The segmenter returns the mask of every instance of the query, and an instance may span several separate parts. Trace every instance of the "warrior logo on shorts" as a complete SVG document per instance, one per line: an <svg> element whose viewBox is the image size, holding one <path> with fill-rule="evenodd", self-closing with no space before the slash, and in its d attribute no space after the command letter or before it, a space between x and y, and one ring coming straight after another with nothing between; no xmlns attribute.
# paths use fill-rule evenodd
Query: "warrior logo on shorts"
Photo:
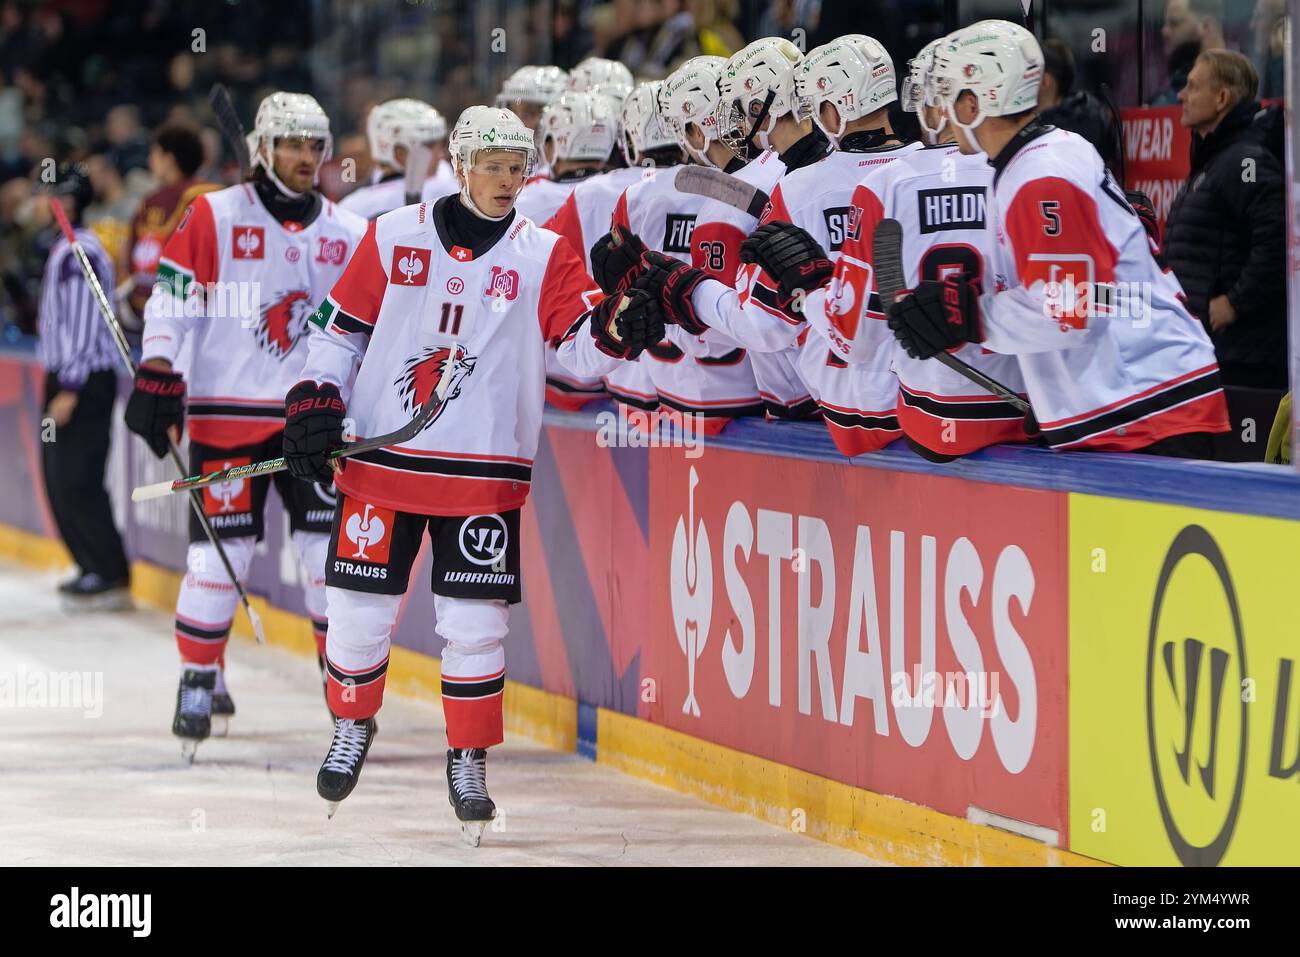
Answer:
<svg viewBox="0 0 1300 957"><path fill-rule="evenodd" d="M459 396L462 381L474 371L476 359L466 353L461 345L428 348L406 362L402 374L394 383L400 389L404 411L413 418L440 390L444 397L425 429L437 421L449 402ZM441 385L444 379L448 380L444 389Z"/></svg>
<svg viewBox="0 0 1300 957"><path fill-rule="evenodd" d="M270 304L262 308L256 333L259 346L281 360L287 357L301 337L305 334L308 320L315 310L309 292L305 290L293 290L283 293Z"/></svg>
<svg viewBox="0 0 1300 957"><path fill-rule="evenodd" d="M463 556L471 563L483 566L493 565L502 559L507 549L509 533L505 521L498 515L492 514L469 517L463 522L459 534L459 545Z"/></svg>

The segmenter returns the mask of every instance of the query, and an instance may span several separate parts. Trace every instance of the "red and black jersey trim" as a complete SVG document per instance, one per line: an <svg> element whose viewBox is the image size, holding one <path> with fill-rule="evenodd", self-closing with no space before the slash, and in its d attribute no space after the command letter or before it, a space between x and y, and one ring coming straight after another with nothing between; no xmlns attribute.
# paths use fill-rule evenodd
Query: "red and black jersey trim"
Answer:
<svg viewBox="0 0 1300 957"><path fill-rule="evenodd" d="M1042 435L1049 445L1055 447L1077 443L1098 435L1129 425L1187 403L1221 392L1223 387L1218 367L1213 365L1204 374L1175 383L1160 391L1142 396L1125 404L1098 412L1085 419L1073 421L1058 428L1042 427Z"/></svg>
<svg viewBox="0 0 1300 957"><path fill-rule="evenodd" d="M790 404L763 395L763 404L768 417L785 420L802 420L821 417L821 408L818 402L809 395Z"/></svg>
<svg viewBox="0 0 1300 957"><path fill-rule="evenodd" d="M349 334L361 333L368 335L373 334L374 326L338 308L331 319L331 327L341 332Z"/></svg>
<svg viewBox="0 0 1300 957"><path fill-rule="evenodd" d="M392 449L378 449L352 456L354 460L411 473L447 475L461 477L500 479L531 483L531 465L506 461L489 461L460 458L444 458L429 454L419 455L404 454Z"/></svg>
<svg viewBox="0 0 1300 957"><path fill-rule="evenodd" d="M789 307L794 300L780 296L778 292L772 289L761 282L755 282L749 298L757 305L765 311L793 325L800 325L803 321L803 316L793 312Z"/></svg>
<svg viewBox="0 0 1300 957"><path fill-rule="evenodd" d="M648 412L656 411L660 405L657 395L648 397L643 395L626 393L620 391L606 382L605 389L612 398L623 404L633 408Z"/></svg>
<svg viewBox="0 0 1300 957"><path fill-rule="evenodd" d="M844 429L859 429L888 431L892 432L902 430L896 415L891 414L881 415L874 415L835 408L822 404L822 415L827 422Z"/></svg>
<svg viewBox="0 0 1300 957"><path fill-rule="evenodd" d="M441 683L441 693L444 698L463 699L474 699L490 697L504 692L504 671L496 675L480 679L460 679L443 676Z"/></svg>
<svg viewBox="0 0 1300 957"><path fill-rule="evenodd" d="M271 419L280 420L284 418L284 406L282 402L263 406L239 405L210 402L191 402L187 409L188 415L193 418L216 417L224 418L233 417L256 419Z"/></svg>
<svg viewBox="0 0 1300 957"><path fill-rule="evenodd" d="M577 394L595 397L602 395L607 391L601 382L578 384L568 380L547 376L546 381L546 386L560 393Z"/></svg>
<svg viewBox="0 0 1300 957"><path fill-rule="evenodd" d="M1008 403L999 400L949 402L929 396L911 392L900 383L900 397L905 405L941 419L982 421L997 420L1023 420L1023 414Z"/></svg>
<svg viewBox="0 0 1300 957"><path fill-rule="evenodd" d="M731 405L696 405L660 392L659 403L665 407L677 411L701 416L707 418L733 418L747 416L762 416L765 412L764 404L761 400L747 401Z"/></svg>

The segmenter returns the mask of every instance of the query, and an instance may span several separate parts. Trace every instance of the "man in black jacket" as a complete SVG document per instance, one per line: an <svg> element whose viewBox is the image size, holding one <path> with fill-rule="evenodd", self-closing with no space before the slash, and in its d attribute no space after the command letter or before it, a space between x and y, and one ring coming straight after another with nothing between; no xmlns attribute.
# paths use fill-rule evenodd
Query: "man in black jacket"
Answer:
<svg viewBox="0 0 1300 957"><path fill-rule="evenodd" d="M1167 220L1164 253L1185 291L1191 311L1205 323L1213 338L1225 385L1282 390L1287 388L1285 189L1283 172L1253 122L1258 78L1248 59L1240 54L1220 49L1201 53L1179 98L1183 106L1182 123L1194 130L1190 176L1174 200Z"/></svg>

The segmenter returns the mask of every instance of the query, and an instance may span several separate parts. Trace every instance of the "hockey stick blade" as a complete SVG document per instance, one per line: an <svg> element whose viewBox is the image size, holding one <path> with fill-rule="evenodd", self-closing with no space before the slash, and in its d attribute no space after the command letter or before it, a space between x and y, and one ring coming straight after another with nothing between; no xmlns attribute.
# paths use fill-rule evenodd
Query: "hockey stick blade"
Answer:
<svg viewBox="0 0 1300 957"><path fill-rule="evenodd" d="M223 84L217 83L210 90L209 101L222 133L226 139L241 170L241 176L251 171L251 158L243 127L239 119L228 90Z"/></svg>
<svg viewBox="0 0 1300 957"><path fill-rule="evenodd" d="M358 440L330 453L328 459L333 461L392 445L399 445L412 439L434 420L446 400L446 396L473 367L464 346L456 343L447 361L447 371L442 376L434 393L414 418L400 428L389 433L368 439ZM132 501L143 501L237 479L245 479L287 470L286 460L282 457L247 465L228 468L203 475L191 476L170 482L161 482L135 488L132 492Z"/></svg>
<svg viewBox="0 0 1300 957"><path fill-rule="evenodd" d="M905 287L905 277L902 260L902 225L896 220L887 218L880 221L875 229L872 240L876 287L887 314ZM1019 395L948 352L938 352L932 358L1024 413L1031 413L1030 405Z"/></svg>
<svg viewBox="0 0 1300 957"><path fill-rule="evenodd" d="M720 170L698 165L684 165L678 169L674 176L674 186L680 192L708 197L746 213L756 220L761 217L769 202L768 194L745 182Z"/></svg>

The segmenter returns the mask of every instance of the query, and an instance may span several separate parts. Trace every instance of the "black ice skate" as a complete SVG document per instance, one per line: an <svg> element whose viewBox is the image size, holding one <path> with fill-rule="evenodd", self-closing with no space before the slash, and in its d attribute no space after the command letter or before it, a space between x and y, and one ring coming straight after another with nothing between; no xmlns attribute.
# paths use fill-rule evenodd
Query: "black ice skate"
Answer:
<svg viewBox="0 0 1300 957"><path fill-rule="evenodd" d="M470 846L479 847L484 828L495 816L497 810L486 789L486 749L450 749L447 753L447 774L449 790L449 801L461 823L463 840Z"/></svg>
<svg viewBox="0 0 1300 957"><path fill-rule="evenodd" d="M228 731L229 720L236 712L235 706L225 684L224 677L224 670L218 670L211 701L211 734L215 737L225 737Z"/></svg>
<svg viewBox="0 0 1300 957"><path fill-rule="evenodd" d="M327 815L332 818L338 806L352 791L356 785L366 756L377 731L377 725L374 717L358 721L344 718L335 720L333 740L325 760L318 773L317 784L318 794L328 802Z"/></svg>
<svg viewBox="0 0 1300 957"><path fill-rule="evenodd" d="M176 709L173 724L173 734L181 738L182 758L186 763L192 763L198 743L209 737L211 730L212 699L216 678L216 670L187 668L182 673L178 689Z"/></svg>

